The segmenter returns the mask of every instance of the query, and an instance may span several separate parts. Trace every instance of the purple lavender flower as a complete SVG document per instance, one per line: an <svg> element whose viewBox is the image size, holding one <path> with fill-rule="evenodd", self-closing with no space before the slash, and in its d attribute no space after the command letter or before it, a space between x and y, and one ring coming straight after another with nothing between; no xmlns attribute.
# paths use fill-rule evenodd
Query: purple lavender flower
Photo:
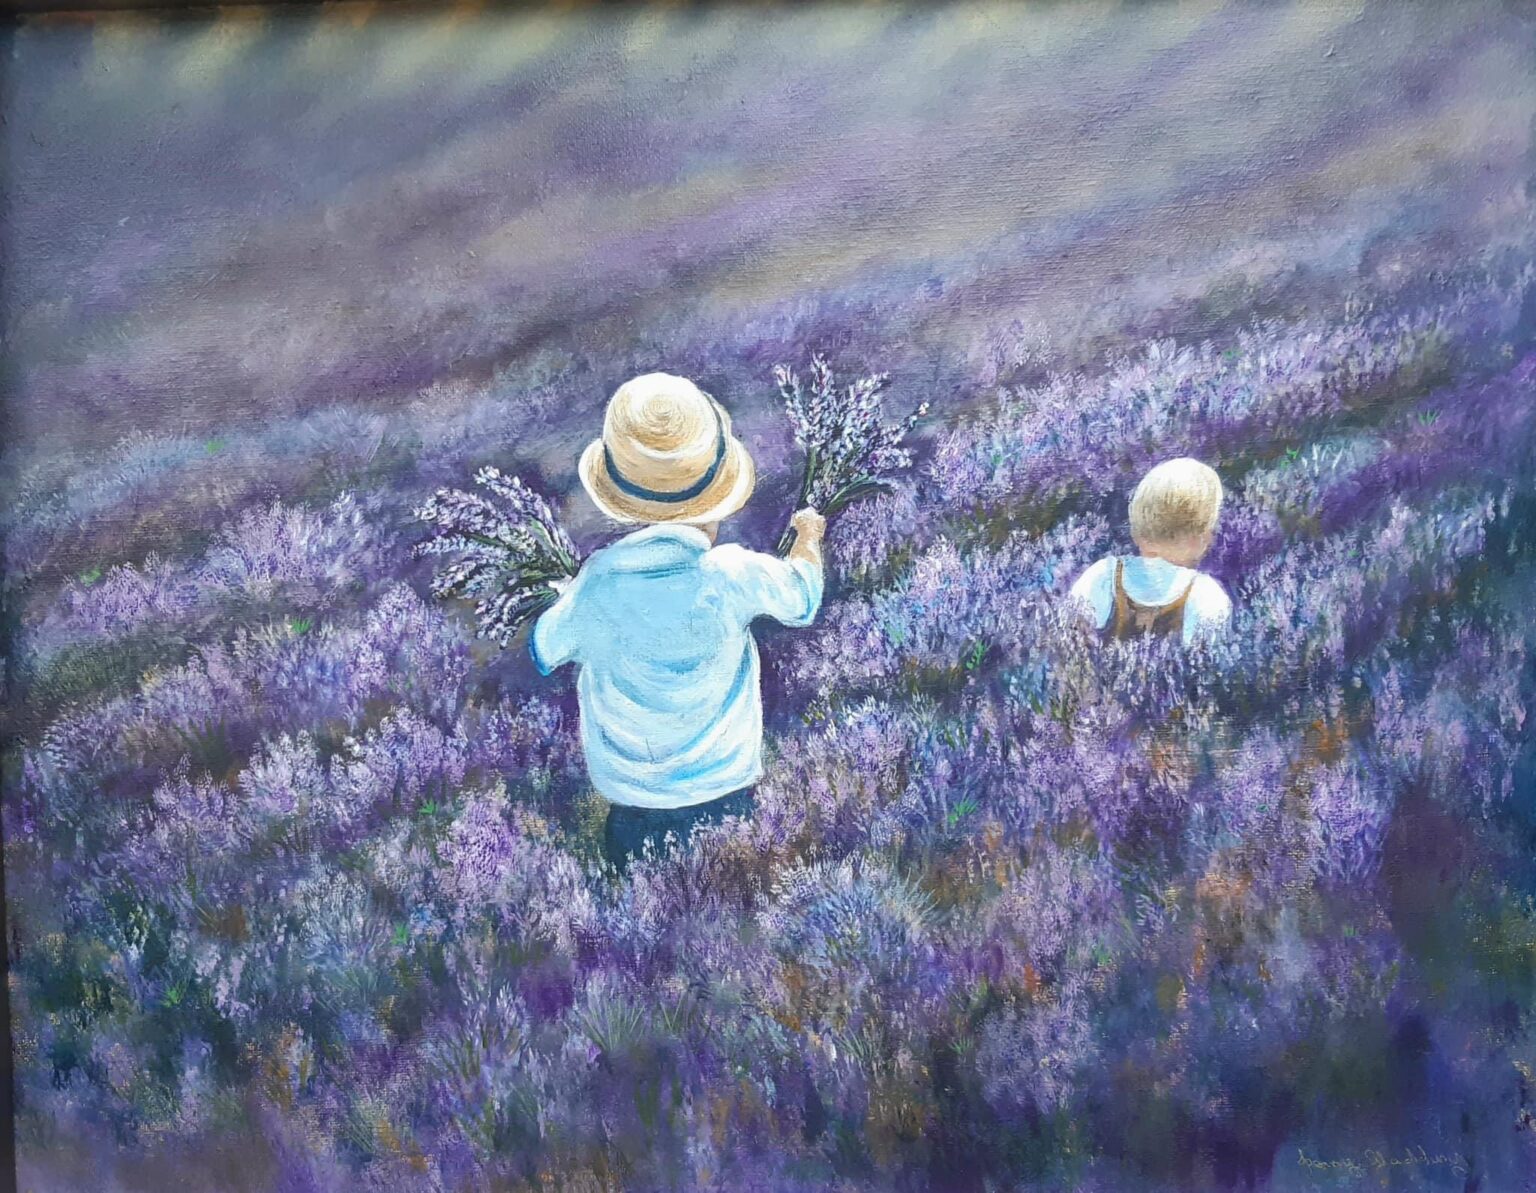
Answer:
<svg viewBox="0 0 1536 1193"><path fill-rule="evenodd" d="M575 576L580 563L577 550L556 519L550 505L519 478L507 476L491 465L477 470L473 480L491 493L490 498L456 489L441 489L413 512L415 518L433 525L431 536L414 547L416 556L451 554L459 557L438 570L432 583L432 593L439 598L476 598L477 637L493 639L505 648L523 624L533 619L557 599L552 582Z"/></svg>
<svg viewBox="0 0 1536 1193"><path fill-rule="evenodd" d="M810 389L804 388L798 375L784 365L777 366L773 372L798 444L805 453L805 465L796 509L811 505L830 520L855 500L890 488L892 474L910 467L913 458L902 442L929 407L925 401L904 421L890 425L882 421L883 398L891 377L883 373L858 378L839 393L829 364L822 356L812 356ZM779 546L780 555L788 552L793 536L787 531Z"/></svg>
<svg viewBox="0 0 1536 1193"><path fill-rule="evenodd" d="M588 416L562 380L523 398L548 441L514 445L495 394L452 381L407 407L231 432L216 461L196 441L133 439L97 472L61 457L55 486L17 507L22 629L57 698L24 735L5 808L18 1081L27 1109L85 1140L105 1125L189 1146L241 1106L272 1146L275 1186L295 1190L511 1187L620 1171L649 1186L799 1189L932 1183L935 1165L973 1156L996 1184L1111 1190L1155 1185L1121 1128L1148 1110L1192 1137L1265 1162L1266 1111L1335 1080L1312 1059L1395 1037L1395 1008L1414 1004L1436 1038L1488 1037L1486 993L1532 930L1530 900L1512 898L1499 869L1518 857L1531 684L1522 596L1532 563L1519 512L1532 493L1531 359L1498 350L1509 328L1454 299L1401 316L1355 312L1258 324L1220 346L1156 344L1071 375L999 367L978 380L1006 389L947 437L927 478L846 507L824 618L805 634L764 635L769 763L753 817L716 826L619 878L599 870L575 716L566 695L525 694L526 660L485 661L467 626L417 595L382 527L411 507L401 477L428 489L459 475L470 452L556 449L563 418ZM1231 489L1213 556L1237 608L1228 638L1194 653L1168 642L1095 645L1061 595L1124 531L1123 493L1146 458L1173 440L1210 453ZM479 492L435 499L436 591L486 601L503 594L507 545L567 575L576 558L546 502L491 471ZM845 465L865 430L839 431L840 407L878 408L884 382L837 387L819 361L799 397L797 438ZM1448 906L1460 977L1427 1007L1412 985L1423 958L1402 929ZM1443 1080L1512 1093L1499 1049L1453 1047ZM1442 850L1472 899L1420 898L1416 857ZM298 504L339 471L380 485L324 507ZM771 359L803 336L806 314L756 328ZM904 430L866 457L893 475L907 464ZM160 541L172 523L212 530L208 546ZM143 637L165 645L151 662L113 656ZM1447 382L1440 358L1485 365ZM1028 1123L1031 1172L1018 1170L1018 1132ZM702 370L722 354L692 339Z"/></svg>

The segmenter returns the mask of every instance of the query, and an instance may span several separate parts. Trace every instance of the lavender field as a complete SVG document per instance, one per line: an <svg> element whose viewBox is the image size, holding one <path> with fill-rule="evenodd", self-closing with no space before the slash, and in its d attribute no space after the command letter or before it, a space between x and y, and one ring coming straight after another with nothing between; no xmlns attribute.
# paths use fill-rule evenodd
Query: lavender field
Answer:
<svg viewBox="0 0 1536 1193"><path fill-rule="evenodd" d="M875 1190L1536 1189L1536 763L1526 716L1536 695L1536 13L1522 3L1330 2L381 11L377 8L29 23L11 31L5 95L4 855L19 1188L68 1191ZM769 551L788 518L800 467L773 375L817 353L848 375L889 370L894 415L928 404L904 481L832 523L826 603L808 631L760 625L770 761L755 811L617 877L601 863L601 804L584 783L571 675L537 676L525 645L480 641L468 606L434 599L413 508L492 464L548 493L582 551L614 537L576 484L575 459L620 381L653 367L692 376L729 406L759 468L757 495L723 535ZM1181 454L1210 461L1228 488L1210 568L1233 596L1234 624L1215 644L1098 643L1061 602L1076 575L1127 541L1126 497L1148 465Z"/></svg>

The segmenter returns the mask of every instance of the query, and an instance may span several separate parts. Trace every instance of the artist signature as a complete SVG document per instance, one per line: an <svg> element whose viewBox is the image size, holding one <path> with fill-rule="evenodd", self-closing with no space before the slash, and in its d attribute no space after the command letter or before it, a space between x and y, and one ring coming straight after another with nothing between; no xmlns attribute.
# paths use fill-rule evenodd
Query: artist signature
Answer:
<svg viewBox="0 0 1536 1193"><path fill-rule="evenodd" d="M1450 1153L1430 1153L1421 1145L1412 1145L1390 1154L1377 1149L1366 1149L1358 1153L1327 1159L1311 1155L1303 1148L1298 1148L1298 1163L1303 1170L1334 1175L1343 1178L1363 1178L1368 1175L1378 1175L1391 1170L1439 1168L1464 1177L1468 1172L1468 1165L1464 1157Z"/></svg>

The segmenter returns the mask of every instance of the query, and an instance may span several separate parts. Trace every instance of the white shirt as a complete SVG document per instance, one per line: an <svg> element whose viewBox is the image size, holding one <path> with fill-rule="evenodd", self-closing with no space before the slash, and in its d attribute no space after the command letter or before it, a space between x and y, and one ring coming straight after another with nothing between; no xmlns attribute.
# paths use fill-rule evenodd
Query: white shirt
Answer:
<svg viewBox="0 0 1536 1193"><path fill-rule="evenodd" d="M599 794L613 803L652 808L674 808L697 804L753 785L763 774L759 657L749 623L763 615L794 626L809 625L821 605L823 568L802 560L786 560L733 545L712 546L702 529L678 524L655 524L639 530L592 554L557 601L537 619L529 640L534 662L543 675L568 662L577 662L580 733L590 781Z"/></svg>
<svg viewBox="0 0 1536 1193"><path fill-rule="evenodd" d="M1124 557L1123 585L1127 595L1140 604L1161 605L1175 600L1194 579L1184 611L1182 641L1187 645L1203 634L1212 634L1224 629L1230 620L1232 610L1231 601L1219 582L1209 576L1164 560L1131 555ZM1112 616L1114 603L1115 556L1099 560L1089 567L1071 587L1068 598L1077 601L1092 618L1096 627L1102 629Z"/></svg>

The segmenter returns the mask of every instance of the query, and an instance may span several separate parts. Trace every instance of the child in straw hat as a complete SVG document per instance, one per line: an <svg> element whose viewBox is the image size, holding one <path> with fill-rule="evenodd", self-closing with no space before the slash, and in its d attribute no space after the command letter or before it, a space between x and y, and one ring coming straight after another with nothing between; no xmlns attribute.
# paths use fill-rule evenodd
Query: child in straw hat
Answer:
<svg viewBox="0 0 1536 1193"><path fill-rule="evenodd" d="M1129 507L1130 531L1140 554L1127 557L1112 556L1095 562L1071 587L1070 596L1108 638L1121 639L1164 634L1177 637L1186 644L1224 629L1231 617L1231 601L1218 581L1196 570L1212 543L1224 492L1218 474L1206 464L1188 457L1164 461L1149 471L1135 489Z"/></svg>
<svg viewBox="0 0 1536 1193"><path fill-rule="evenodd" d="M578 470L588 496L609 518L641 528L591 555L531 631L530 650L541 673L576 662L581 738L590 781L609 805L603 852L621 870L648 840L658 844L669 831L685 839L695 824L751 811L753 787L763 773L759 659L749 623L763 615L793 626L807 626L818 612L823 588L822 539L825 519L809 507L794 514L795 543L787 559L715 542L720 521L741 509L755 486L754 464L720 404L684 378L656 372L632 379L613 393L600 436L583 451Z"/></svg>

